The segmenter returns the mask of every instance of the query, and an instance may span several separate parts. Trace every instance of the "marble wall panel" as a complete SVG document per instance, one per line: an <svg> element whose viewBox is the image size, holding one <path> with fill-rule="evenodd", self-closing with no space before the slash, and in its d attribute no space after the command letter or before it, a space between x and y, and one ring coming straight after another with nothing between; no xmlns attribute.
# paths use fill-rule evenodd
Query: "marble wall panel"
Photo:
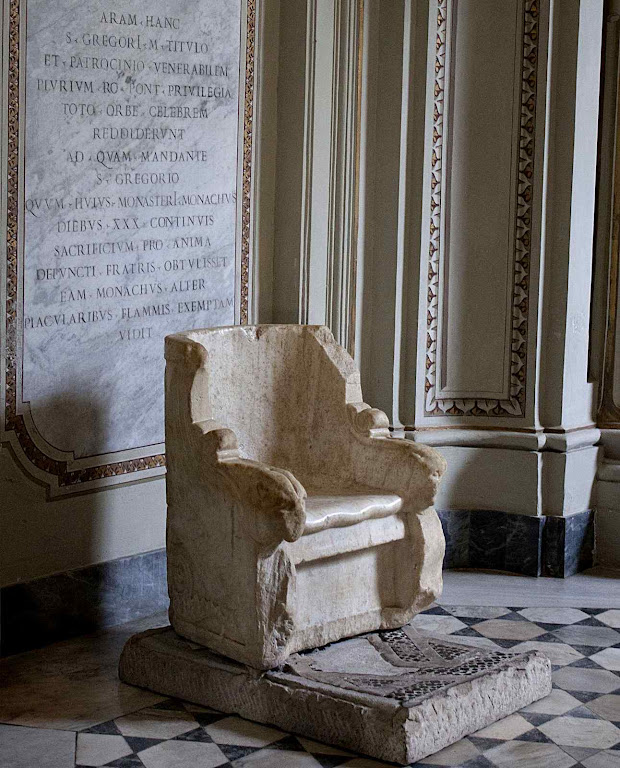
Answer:
<svg viewBox="0 0 620 768"><path fill-rule="evenodd" d="M15 241L10 240L5 300L9 309L7 335L6 432L39 470L53 474L131 459L135 464L100 472L94 479L163 466L163 337L187 328L233 324L247 309L247 288L240 290L243 218L240 205L249 162L247 124L245 34L254 25L245 23L243 0L192 2L176 0L145 5L136 3L60 0L52 6L44 0L11 0L10 109L18 110L18 119L10 123L8 185L10 227L15 226ZM64 483L79 485L85 478L78 476Z"/></svg>
<svg viewBox="0 0 620 768"><path fill-rule="evenodd" d="M499 5L491 0L460 0L453 8L448 58L444 150L445 200L443 250L443 283L441 333L437 372L439 397L507 397L509 386L514 235L514 165L517 154L518 134L515 129L519 107L519 90L515 86L521 80L520 44L520 1L512 0Z"/></svg>

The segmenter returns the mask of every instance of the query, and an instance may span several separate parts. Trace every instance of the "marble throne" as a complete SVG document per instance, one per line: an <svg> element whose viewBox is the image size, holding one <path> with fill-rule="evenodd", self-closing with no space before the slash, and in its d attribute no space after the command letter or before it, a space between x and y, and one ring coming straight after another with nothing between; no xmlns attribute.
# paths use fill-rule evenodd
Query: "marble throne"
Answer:
<svg viewBox="0 0 620 768"><path fill-rule="evenodd" d="M179 635L260 670L280 666L290 654L365 632L401 627L440 594L444 538L433 503L445 462L433 449L389 436L387 415L363 403L358 370L325 326L266 325L195 330L166 338L167 543L171 625Z"/></svg>

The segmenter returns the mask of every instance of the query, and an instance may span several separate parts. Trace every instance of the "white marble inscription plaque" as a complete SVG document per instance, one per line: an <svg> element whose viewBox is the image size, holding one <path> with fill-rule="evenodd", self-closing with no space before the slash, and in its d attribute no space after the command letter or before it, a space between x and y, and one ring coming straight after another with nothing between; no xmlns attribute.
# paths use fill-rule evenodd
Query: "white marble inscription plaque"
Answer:
<svg viewBox="0 0 620 768"><path fill-rule="evenodd" d="M48 445L81 458L135 449L143 456L163 440L163 339L166 334L189 328L235 323L235 240L239 110L240 0L152 0L148 3L107 0L22 0L27 8L24 120L23 259L23 364L21 372L21 400L29 403L35 429Z"/></svg>

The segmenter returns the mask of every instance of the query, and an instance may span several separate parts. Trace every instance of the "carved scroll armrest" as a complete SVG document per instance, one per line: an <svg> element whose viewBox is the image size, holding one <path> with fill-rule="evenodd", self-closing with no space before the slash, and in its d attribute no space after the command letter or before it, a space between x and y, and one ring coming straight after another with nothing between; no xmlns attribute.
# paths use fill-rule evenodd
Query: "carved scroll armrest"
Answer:
<svg viewBox="0 0 620 768"><path fill-rule="evenodd" d="M249 521L253 537L264 543L276 543L282 541L296 541L303 533L306 519L305 508L306 491L290 471L240 457L237 437L233 431L211 420L195 423L194 428L199 431L203 465L213 469L213 479L217 479L238 499L249 514Z"/></svg>
<svg viewBox="0 0 620 768"><path fill-rule="evenodd" d="M247 459L238 458L223 461L220 466L227 477L232 483L241 502L250 513L254 537L258 541L275 544L283 540L293 542L302 536L306 521L305 505L306 491L293 474L285 470Z"/></svg>
<svg viewBox="0 0 620 768"><path fill-rule="evenodd" d="M353 474L356 481L400 495L413 505L418 512L433 505L439 482L446 468L446 462L438 452L427 446L408 440L390 437L389 428L389 421L385 413L361 403L348 405L354 441L352 449Z"/></svg>

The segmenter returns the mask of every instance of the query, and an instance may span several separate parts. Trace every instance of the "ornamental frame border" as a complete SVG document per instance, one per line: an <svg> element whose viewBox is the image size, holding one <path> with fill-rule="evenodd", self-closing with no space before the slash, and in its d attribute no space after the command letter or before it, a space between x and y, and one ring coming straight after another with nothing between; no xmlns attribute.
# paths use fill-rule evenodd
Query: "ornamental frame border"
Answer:
<svg viewBox="0 0 620 768"><path fill-rule="evenodd" d="M69 469L70 462L49 457L36 444L28 430L24 416L17 413L17 374L19 343L19 322L18 307L19 295L18 272L19 183L20 101L20 0L9 0L7 111L8 115L7 142L6 283L6 351L4 431L12 433L28 461L38 470L52 476L61 492L87 490L84 484L117 478L117 482L131 482L142 478L135 474L147 470L163 470L165 466L165 453L77 469ZM247 324L249 313L252 176L256 8L256 0L245 0L245 68L243 106L243 140L241 182L241 193L239 317L240 324Z"/></svg>
<svg viewBox="0 0 620 768"><path fill-rule="evenodd" d="M534 174L539 26L539 0L523 0L523 26L518 158L515 186L516 192L516 215L514 225L513 281L511 339L510 383L509 396L505 399L487 399L481 398L461 399L437 397L437 353L439 329L439 309L441 261L440 254L442 194L444 115L444 97L446 81L446 55L449 0L439 0L437 8L437 29L435 43L430 191L430 218L427 275L425 382L425 416L521 417L525 416L527 373L527 348L530 274L532 238L532 210Z"/></svg>

